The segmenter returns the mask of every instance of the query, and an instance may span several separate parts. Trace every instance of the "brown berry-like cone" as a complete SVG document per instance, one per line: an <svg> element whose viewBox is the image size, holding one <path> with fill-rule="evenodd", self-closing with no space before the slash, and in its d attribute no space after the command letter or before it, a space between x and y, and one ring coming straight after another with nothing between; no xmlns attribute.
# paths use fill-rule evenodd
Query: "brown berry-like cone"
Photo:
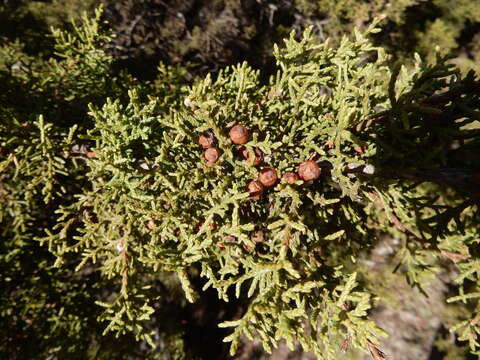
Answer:
<svg viewBox="0 0 480 360"><path fill-rule="evenodd" d="M210 166L211 166L217 162L220 156L220 150L217 148L213 147L205 150L204 155L204 157L207 161L207 165Z"/></svg>
<svg viewBox="0 0 480 360"><path fill-rule="evenodd" d="M231 139L233 143L238 144L245 144L249 139L249 133L248 129L244 126L242 125L234 125L230 130L229 134Z"/></svg>
<svg viewBox="0 0 480 360"><path fill-rule="evenodd" d="M207 149L215 146L215 138L213 134L209 132L204 132L199 138L198 142L200 146L204 149Z"/></svg>
<svg viewBox="0 0 480 360"><path fill-rule="evenodd" d="M283 174L281 182L283 182L282 183L293 184L300 179L298 175L296 173L292 172L287 172Z"/></svg>
<svg viewBox="0 0 480 360"><path fill-rule="evenodd" d="M262 163L263 159L263 153L260 149L256 148L254 150L255 155L255 159L253 162L253 166L256 166ZM241 146L238 150L240 151L241 155L245 160L244 163L246 164L250 163L249 158L250 160L250 153L245 147Z"/></svg>
<svg viewBox="0 0 480 360"><path fill-rule="evenodd" d="M319 177L321 173L321 169L320 168L316 162L312 160L309 160L304 162L300 164L298 170L298 174L302 180L306 181L310 181L315 180Z"/></svg>
<svg viewBox="0 0 480 360"><path fill-rule="evenodd" d="M260 199L263 194L264 188L263 184L258 180L252 180L247 186L247 191L250 195L250 196L253 200L257 200Z"/></svg>
<svg viewBox="0 0 480 360"><path fill-rule="evenodd" d="M263 185L268 187L274 185L278 179L277 173L275 169L270 167L264 167L260 172L259 176L259 180Z"/></svg>

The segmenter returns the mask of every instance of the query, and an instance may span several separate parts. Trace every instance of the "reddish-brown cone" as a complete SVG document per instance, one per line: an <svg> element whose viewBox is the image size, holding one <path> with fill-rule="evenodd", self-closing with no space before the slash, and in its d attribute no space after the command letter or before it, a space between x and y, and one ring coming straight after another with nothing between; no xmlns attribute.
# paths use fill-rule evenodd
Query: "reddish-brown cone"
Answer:
<svg viewBox="0 0 480 360"><path fill-rule="evenodd" d="M278 179L277 173L275 169L270 167L264 167L260 172L259 176L259 180L263 185L268 187L274 185Z"/></svg>
<svg viewBox="0 0 480 360"><path fill-rule="evenodd" d="M207 149L215 146L215 138L213 134L209 132L204 132L199 138L198 142L200 146L204 149Z"/></svg>
<svg viewBox="0 0 480 360"><path fill-rule="evenodd" d="M306 181L310 181L315 180L319 177L321 173L321 169L320 168L316 162L312 160L309 160L304 162L300 164L298 170L298 174L302 180Z"/></svg>
<svg viewBox="0 0 480 360"><path fill-rule="evenodd" d="M249 133L248 129L244 126L242 125L234 125L230 130L229 134L231 139L233 143L238 144L245 144L249 139Z"/></svg>
<svg viewBox="0 0 480 360"><path fill-rule="evenodd" d="M253 200L257 200L260 199L263 194L264 188L263 184L258 180L252 180L247 186L247 191L250 195L250 196Z"/></svg>
<svg viewBox="0 0 480 360"><path fill-rule="evenodd" d="M220 150L217 148L213 147L205 150L204 155L204 157L207 161L207 166L213 166L218 160L220 156Z"/></svg>
<svg viewBox="0 0 480 360"><path fill-rule="evenodd" d="M299 177L296 173L292 172L287 172L283 174L281 182L284 183L293 184L300 179Z"/></svg>

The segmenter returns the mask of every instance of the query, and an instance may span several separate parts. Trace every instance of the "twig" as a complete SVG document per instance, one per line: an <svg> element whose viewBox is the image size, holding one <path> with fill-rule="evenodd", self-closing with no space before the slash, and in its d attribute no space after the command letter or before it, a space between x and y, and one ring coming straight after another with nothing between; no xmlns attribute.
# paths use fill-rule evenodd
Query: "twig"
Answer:
<svg viewBox="0 0 480 360"><path fill-rule="evenodd" d="M388 355L386 355L382 350L381 352L380 348L369 340L367 340L367 346L373 360L383 360L387 359Z"/></svg>

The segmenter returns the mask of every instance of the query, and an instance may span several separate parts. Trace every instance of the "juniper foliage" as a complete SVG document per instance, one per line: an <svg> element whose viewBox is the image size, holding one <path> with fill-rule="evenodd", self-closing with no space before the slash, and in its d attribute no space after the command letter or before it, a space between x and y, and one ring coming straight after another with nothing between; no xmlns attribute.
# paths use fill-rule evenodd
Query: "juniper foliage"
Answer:
<svg viewBox="0 0 480 360"><path fill-rule="evenodd" d="M46 248L42 248L33 238L44 235L44 228L55 226L55 211L59 205L71 203L75 194L82 193L85 186L85 147L78 146L77 138L91 123L87 116L87 104L103 102L105 96L122 97L124 83L129 88L130 78L117 79L112 77L109 69L112 59L102 49L111 38L100 19L100 11L93 19L84 15L82 25L74 25L72 32L53 30L52 40L56 54L46 58L28 55L22 42L2 43L0 50L0 232L0 287L2 291L0 302L1 339L0 352L2 358L104 358L117 357L133 344L133 337L124 337L120 343L111 336L101 337L102 329L95 319L101 312L91 299L101 298L101 292L110 287L91 267L75 273L76 258L67 259L62 269L52 267L54 259Z"/></svg>
<svg viewBox="0 0 480 360"><path fill-rule="evenodd" d="M242 315L218 325L233 329L227 339L234 355L243 336L258 337L268 352L283 338L292 349L297 341L320 359L333 359L346 342L366 352L375 348L385 333L367 317L378 295L369 282L369 273L358 263L387 234L402 241L395 260L411 284L422 288L425 278L441 270L445 256L456 263L459 295L448 300L471 303L471 312L453 329L478 354L478 268L477 253L480 161L478 157L479 83L473 71L465 75L439 55L434 64L425 64L417 56L414 67L394 66L384 50L373 45L367 37L378 31L376 20L363 33L355 31L352 38L343 37L338 46L317 43L310 28L299 39L294 33L273 51L279 70L267 81L245 63L222 70L214 80L210 75L186 87L183 72L162 65L156 89L136 86L126 74L114 78L109 71L111 59L101 48L111 38L101 30L98 13L72 34L56 31L57 57L41 64L21 53L21 44L4 47L3 77L16 87L1 100L21 102L3 107L0 127L2 204L0 208L5 250L1 258L7 269L17 254L37 254L34 238L56 256L55 267L66 271L95 269L94 285L87 287L103 311L98 320L105 322L103 335L134 336L156 348L159 336L172 336L171 344L182 347L179 334L153 328L168 317L157 309L169 295L158 289L158 283L171 281L183 289L185 301L194 302L210 287L225 301L244 299L248 304ZM295 170L307 159L318 162L322 176L313 182L278 183L255 201L245 189L265 165L275 168L280 175ZM61 309L68 300L55 301L53 319L62 332L83 338L92 325L82 322L92 317L73 311L69 322ZM251 131L251 139L244 145L253 160L256 148L264 153L264 163L259 166L242 158L227 133L234 124L243 124ZM207 166L197 139L207 130L215 136L221 157L213 166ZM89 296L80 281L78 291L60 291L64 295ZM82 117L65 117L63 110L82 109ZM42 268L52 278L61 274L43 262ZM74 353L76 348L59 347L53 354ZM2 306L2 316L9 316L13 304ZM203 289L197 289L191 279L203 279ZM8 270L17 277L21 266Z"/></svg>
<svg viewBox="0 0 480 360"><path fill-rule="evenodd" d="M478 32L477 25L480 20L480 9L477 2L465 0L452 2L448 0L399 0L395 1L379 0L366 1L348 0L339 1L329 0L317 0L313 1L295 0L295 7L300 13L308 18L316 27L319 35L324 38L329 37L338 40L347 32L352 31L354 27L366 27L376 17L381 16L385 17L383 33L375 38L376 43L381 44L398 58L407 64L414 53L418 53L430 62L434 62L438 52L444 55L452 54L456 56L454 61L465 74L470 68L478 72Z"/></svg>

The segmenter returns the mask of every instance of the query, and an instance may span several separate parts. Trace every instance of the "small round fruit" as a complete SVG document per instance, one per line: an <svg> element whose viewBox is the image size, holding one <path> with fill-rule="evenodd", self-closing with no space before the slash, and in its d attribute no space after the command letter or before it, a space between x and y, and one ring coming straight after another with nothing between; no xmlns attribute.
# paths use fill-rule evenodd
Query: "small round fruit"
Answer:
<svg viewBox="0 0 480 360"><path fill-rule="evenodd" d="M259 180L252 180L247 186L247 191L250 195L250 199L256 200L260 199L263 194L264 190L264 186L262 184Z"/></svg>
<svg viewBox="0 0 480 360"><path fill-rule="evenodd" d="M245 126L241 125L234 125L230 130L229 134L231 139L233 143L238 144L245 144L249 139L249 134L248 130Z"/></svg>
<svg viewBox="0 0 480 360"><path fill-rule="evenodd" d="M283 174L281 182L283 182L282 183L293 184L300 179L298 175L296 173L292 172L287 172Z"/></svg>
<svg viewBox="0 0 480 360"><path fill-rule="evenodd" d="M275 169L270 167L264 167L260 172L259 176L259 180L263 185L268 187L274 185L278 179L277 173Z"/></svg>
<svg viewBox="0 0 480 360"><path fill-rule="evenodd" d="M198 142L200 146L204 149L207 149L215 146L215 138L213 134L209 132L204 132L199 138Z"/></svg>
<svg viewBox="0 0 480 360"><path fill-rule="evenodd" d="M321 169L320 168L316 162L312 160L309 160L304 162L300 164L298 170L298 174L302 180L306 181L310 181L315 180L319 177L321 173Z"/></svg>
<svg viewBox="0 0 480 360"><path fill-rule="evenodd" d="M210 166L217 162L220 156L220 150L217 148L213 147L205 150L204 154L204 158L206 159L208 164L212 164Z"/></svg>

